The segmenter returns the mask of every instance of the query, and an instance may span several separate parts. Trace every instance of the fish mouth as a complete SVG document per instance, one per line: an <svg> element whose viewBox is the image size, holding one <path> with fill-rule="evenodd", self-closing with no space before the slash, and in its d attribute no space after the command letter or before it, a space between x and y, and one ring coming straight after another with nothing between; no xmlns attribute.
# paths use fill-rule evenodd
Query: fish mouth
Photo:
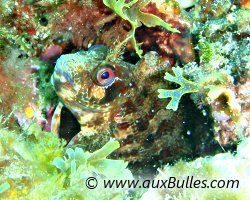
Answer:
<svg viewBox="0 0 250 200"><path fill-rule="evenodd" d="M65 72L65 71L60 68L57 68L55 69L56 73L60 74L60 76L64 77L69 84L73 87L73 81L69 74Z"/></svg>

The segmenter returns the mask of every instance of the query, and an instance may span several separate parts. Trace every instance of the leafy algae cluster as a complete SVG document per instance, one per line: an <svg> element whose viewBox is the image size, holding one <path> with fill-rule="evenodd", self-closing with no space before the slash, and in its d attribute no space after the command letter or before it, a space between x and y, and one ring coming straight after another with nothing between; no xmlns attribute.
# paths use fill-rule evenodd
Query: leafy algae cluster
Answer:
<svg viewBox="0 0 250 200"><path fill-rule="evenodd" d="M186 93L196 92L196 94L191 95L195 101L198 99L204 104L209 104L219 96L219 91L223 92L226 88L235 87L245 81L249 73L250 66L249 59L250 45L248 36L244 37L243 35L249 34L250 30L249 22L250 16L249 9L243 9L229 1L222 1L218 0L206 5L203 1L198 1L190 11L182 10L182 15L190 24L194 40L197 40L195 49L198 55L194 62L188 63L178 70L179 78L173 78L172 75L168 74L164 77L167 81L174 82L181 85L181 87L175 90L166 90L162 89L158 90L160 98L172 98L166 109L172 109L176 110L179 103L179 97ZM177 68L173 68L174 75L176 74ZM188 77L192 82L189 81L182 76ZM192 90L193 85L196 89ZM233 97L229 95L229 99ZM201 98L201 93L203 97Z"/></svg>
<svg viewBox="0 0 250 200"><path fill-rule="evenodd" d="M215 139L223 146L236 144L243 137L249 135L249 96L250 94L249 89L250 61L250 39L249 6L243 2L236 4L230 1L216 0L207 4L201 0L196 2L193 8L187 11L183 9L181 12L182 17L186 19L190 24L190 29L195 46L196 56L195 60L184 65L176 62L176 67L181 66L178 73L182 75L178 78L170 75L165 76L166 81L179 85L179 88L170 90L171 89L165 88L158 90L160 98L171 98L171 100L167 105L167 109L171 109L176 110L181 96L187 93L191 93L190 97L205 116L209 116L214 124L213 131L215 135ZM190 86L197 88L190 92ZM176 73L176 68L172 68L175 75ZM182 87L187 83L187 87Z"/></svg>
<svg viewBox="0 0 250 200"><path fill-rule="evenodd" d="M103 2L106 6L110 8L119 16L123 19L128 21L131 25L131 29L127 35L126 39L119 44L118 48L127 42L130 41L135 50L137 54L141 57L143 52L140 48L140 44L137 44L135 37L135 30L143 24L147 27L153 27L160 26L171 32L180 32L175 28L173 28L167 23L157 16L152 14L141 12L140 7L142 7L149 3L150 1L148 0L140 2L139 7L134 5L140 0L133 0L128 3L125 2L125 0L103 0Z"/></svg>
<svg viewBox="0 0 250 200"><path fill-rule="evenodd" d="M103 179L133 179L131 172L126 168L128 164L121 160L116 160L106 159L107 156L119 147L119 142L112 140L107 143L104 147L97 151L92 153L86 152L79 148L73 149L68 148L65 153L63 148L66 142L60 140L57 136L49 132L42 131L38 125L34 124L30 126L27 130L20 132L18 130L14 131L7 130L1 122L0 135L1 133L0 142L0 195L1 199L17 199L21 198L30 199L97 199L121 198L126 197L125 190L117 189L104 189L101 184ZM89 177L94 177L99 181L100 185L94 192L86 187L86 179Z"/></svg>

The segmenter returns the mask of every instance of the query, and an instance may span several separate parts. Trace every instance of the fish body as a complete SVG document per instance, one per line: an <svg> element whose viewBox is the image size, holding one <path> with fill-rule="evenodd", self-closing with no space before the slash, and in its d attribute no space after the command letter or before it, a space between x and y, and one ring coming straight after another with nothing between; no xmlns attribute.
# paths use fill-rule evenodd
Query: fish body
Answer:
<svg viewBox="0 0 250 200"><path fill-rule="evenodd" d="M99 148L107 142L111 137L117 139L121 145L115 155L132 163L143 162L148 163L153 160L168 160L168 152L172 158L173 151L177 154L182 155L185 151L180 148L186 142L179 137L182 130L182 125L177 123L181 120L180 112L167 111L165 108L166 102L157 98L158 94L156 89L166 87L163 77L167 68L166 62L158 58L155 52L148 52L138 63L134 65L118 59L110 59L109 50L106 46L101 45L97 45L88 50L72 54L62 55L57 61L51 80L54 88L60 99L61 107L64 106L73 114L81 126L81 130L77 135L72 138L70 144L79 144L90 151ZM59 121L51 128L56 132L58 131Z"/></svg>

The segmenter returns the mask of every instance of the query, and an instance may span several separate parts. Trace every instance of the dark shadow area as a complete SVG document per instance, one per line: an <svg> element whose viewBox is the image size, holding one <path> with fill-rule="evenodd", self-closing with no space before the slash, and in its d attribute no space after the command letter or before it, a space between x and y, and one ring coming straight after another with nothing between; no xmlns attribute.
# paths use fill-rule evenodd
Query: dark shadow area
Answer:
<svg viewBox="0 0 250 200"><path fill-rule="evenodd" d="M65 107L62 108L61 116L61 120L59 130L59 137L65 139L68 143L80 130L80 125L77 120L69 110Z"/></svg>
<svg viewBox="0 0 250 200"><path fill-rule="evenodd" d="M184 109L183 116L183 126L184 130L183 132L183 136L189 139L190 143L192 143L193 147L193 153L192 158L188 158L188 159L192 159L197 157L201 157L209 155L213 155L217 153L223 152L223 151L217 140L215 140L215 138L213 128L213 121L209 115L209 108L204 106L203 111L204 109L206 114L202 114L202 110L198 109L192 100L191 100L189 95L184 95L180 104Z"/></svg>

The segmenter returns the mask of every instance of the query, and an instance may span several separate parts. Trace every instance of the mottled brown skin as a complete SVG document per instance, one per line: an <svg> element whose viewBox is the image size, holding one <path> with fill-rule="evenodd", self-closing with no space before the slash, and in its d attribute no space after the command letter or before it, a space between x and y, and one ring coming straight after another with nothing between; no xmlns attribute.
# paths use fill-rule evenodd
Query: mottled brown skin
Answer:
<svg viewBox="0 0 250 200"><path fill-rule="evenodd" d="M165 60L160 60L156 54L152 52L147 53L136 66L123 62L118 59L114 60L108 56L108 52L102 47L87 51L78 54L77 61L71 62L70 59L76 59L75 54L69 54L58 59L52 79L55 90L62 102L73 114L77 119L81 126L81 132L76 135L68 145L80 145L89 150L93 151L103 145L112 137L118 139L121 145L115 156L122 158L132 163L142 162L146 165L155 159L165 162L169 162L191 153L191 148L186 139L182 137L182 122L181 109L177 112L170 111L165 109L166 101L158 99L157 88L167 88L163 78L168 66ZM97 84L93 78L93 74L96 68L104 64L108 63L115 68L115 81L108 86L103 87ZM92 55L98 55L96 58ZM85 64L81 67L79 64Z"/></svg>

